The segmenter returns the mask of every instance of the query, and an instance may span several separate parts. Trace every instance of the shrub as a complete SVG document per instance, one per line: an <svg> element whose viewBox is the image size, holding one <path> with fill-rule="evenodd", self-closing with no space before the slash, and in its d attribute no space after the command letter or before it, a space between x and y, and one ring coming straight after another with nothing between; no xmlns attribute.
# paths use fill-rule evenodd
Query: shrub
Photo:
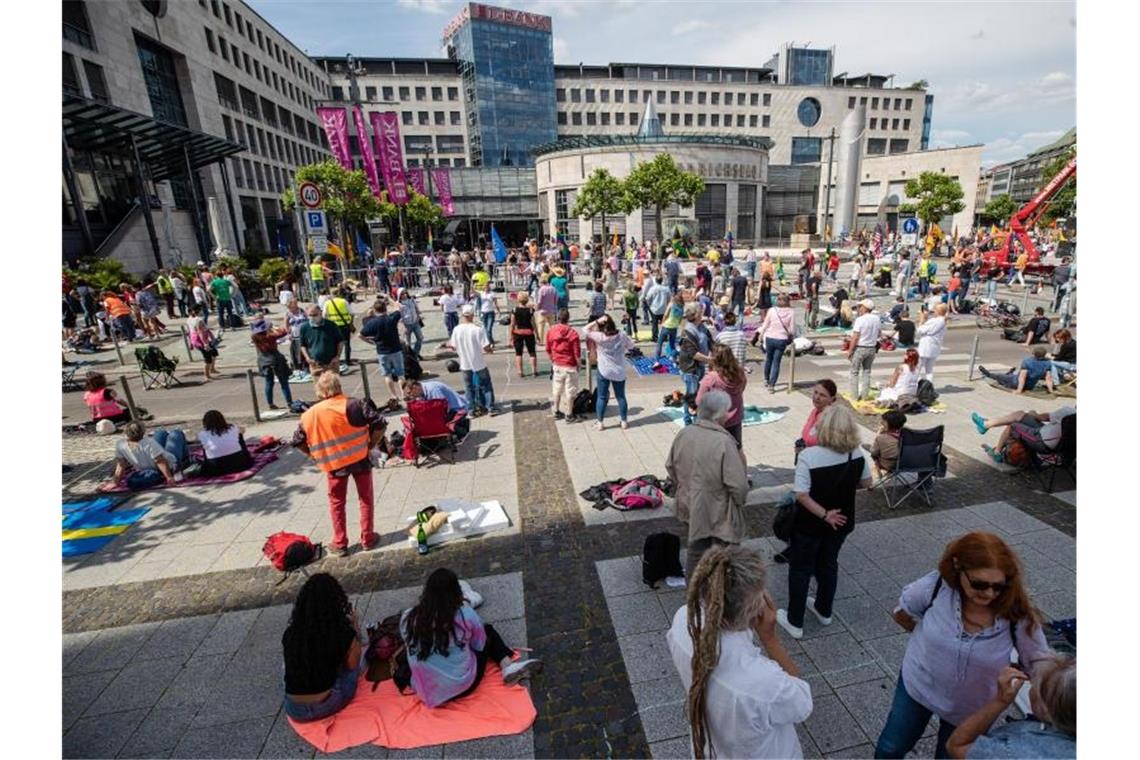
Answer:
<svg viewBox="0 0 1140 760"><path fill-rule="evenodd" d="M257 269L257 274L262 286L266 288L271 288L278 282L282 280L291 269L290 265L285 259L277 258L266 258Z"/></svg>
<svg viewBox="0 0 1140 760"><path fill-rule="evenodd" d="M93 288L117 290L119 285L124 282L134 285L138 283L138 278L126 271L123 263L117 260L108 258L87 258L80 260L78 268L74 270L64 268L64 272L68 275L73 284L80 279L85 279Z"/></svg>

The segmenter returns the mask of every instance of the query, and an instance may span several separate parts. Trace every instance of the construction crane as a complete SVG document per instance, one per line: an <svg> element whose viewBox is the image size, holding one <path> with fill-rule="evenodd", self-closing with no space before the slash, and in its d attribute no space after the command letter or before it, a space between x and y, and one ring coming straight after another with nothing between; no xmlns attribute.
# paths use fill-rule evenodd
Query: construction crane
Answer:
<svg viewBox="0 0 1140 760"><path fill-rule="evenodd" d="M1041 260L1041 255L1029 234L1056 194L1067 182L1076 177L1077 162L1075 155L1037 194L1009 219L1009 229L999 247L994 250L983 253L983 273L995 268L1005 271L1017 257L1014 240L1028 255L1027 273L1036 274L1050 274L1054 266L1045 264Z"/></svg>

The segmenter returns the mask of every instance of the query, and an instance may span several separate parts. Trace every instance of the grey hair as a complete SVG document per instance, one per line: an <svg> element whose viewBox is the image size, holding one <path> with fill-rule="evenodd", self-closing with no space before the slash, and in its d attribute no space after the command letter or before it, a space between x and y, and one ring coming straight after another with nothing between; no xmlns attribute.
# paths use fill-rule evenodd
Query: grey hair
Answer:
<svg viewBox="0 0 1140 760"><path fill-rule="evenodd" d="M1077 703L1077 684L1076 659L1061 655L1056 655L1043 662L1036 665L1032 684L1036 690L1046 712L1048 721L1059 730L1075 736L1077 725L1076 713Z"/></svg>
<svg viewBox="0 0 1140 760"><path fill-rule="evenodd" d="M728 394L720 390L712 390L702 396L697 408L697 415L699 419L715 422L719 422L728 412L731 407L731 399Z"/></svg>
<svg viewBox="0 0 1140 760"><path fill-rule="evenodd" d="M701 315L702 311L701 305L695 302L689 302L684 308L684 317L686 320L690 320Z"/></svg>

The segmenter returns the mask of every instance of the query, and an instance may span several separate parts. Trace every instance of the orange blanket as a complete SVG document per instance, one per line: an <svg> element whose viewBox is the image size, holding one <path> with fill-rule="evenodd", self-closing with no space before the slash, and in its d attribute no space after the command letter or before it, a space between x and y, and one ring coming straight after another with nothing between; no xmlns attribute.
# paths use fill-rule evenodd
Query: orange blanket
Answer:
<svg viewBox="0 0 1140 760"><path fill-rule="evenodd" d="M488 663L484 677L476 691L467 697L433 709L426 706L412 693L400 695L391 679L381 682L374 693L371 684L362 674L353 700L340 711L326 719L303 723L288 721L299 735L323 753L335 752L366 743L397 749L409 749L486 737L521 733L530 727L536 716L536 711L527 689L521 686L508 686L503 682L498 664Z"/></svg>

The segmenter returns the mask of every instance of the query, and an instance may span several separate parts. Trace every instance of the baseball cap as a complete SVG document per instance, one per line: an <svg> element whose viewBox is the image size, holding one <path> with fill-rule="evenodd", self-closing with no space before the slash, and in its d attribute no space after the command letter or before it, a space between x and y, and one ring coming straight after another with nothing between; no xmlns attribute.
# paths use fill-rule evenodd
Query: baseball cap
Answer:
<svg viewBox="0 0 1140 760"><path fill-rule="evenodd" d="M470 304L464 304L461 309L461 314L464 316L470 316L474 315L474 307Z"/></svg>
<svg viewBox="0 0 1140 760"><path fill-rule="evenodd" d="M861 306L869 310L874 310L875 304L873 300L869 298L865 298L860 302L860 306Z"/></svg>

